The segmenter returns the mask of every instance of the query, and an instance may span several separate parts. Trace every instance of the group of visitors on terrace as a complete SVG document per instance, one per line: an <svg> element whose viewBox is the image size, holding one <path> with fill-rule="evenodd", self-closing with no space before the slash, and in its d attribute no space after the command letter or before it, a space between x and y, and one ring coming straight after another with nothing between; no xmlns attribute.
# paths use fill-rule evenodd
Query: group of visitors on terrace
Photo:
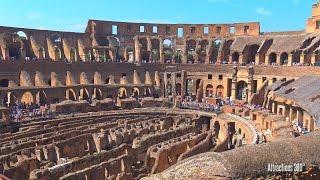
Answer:
<svg viewBox="0 0 320 180"><path fill-rule="evenodd" d="M28 103L30 104L15 102L14 105L11 106L10 111L10 118L17 122L18 122L24 119L40 117L44 117L44 118L48 117L48 115L52 114L52 113L50 109L50 104L48 103L42 105L34 103Z"/></svg>

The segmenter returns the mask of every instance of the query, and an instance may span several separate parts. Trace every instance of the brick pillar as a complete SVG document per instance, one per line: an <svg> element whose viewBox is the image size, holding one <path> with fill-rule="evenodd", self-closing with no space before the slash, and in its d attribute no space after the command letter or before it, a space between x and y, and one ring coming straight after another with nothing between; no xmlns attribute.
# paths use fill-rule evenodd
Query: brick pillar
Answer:
<svg viewBox="0 0 320 180"><path fill-rule="evenodd" d="M149 62L151 59L152 47L151 38L149 37L147 37L147 50L149 53L149 60L148 58Z"/></svg>
<svg viewBox="0 0 320 180"><path fill-rule="evenodd" d="M140 47L139 38L137 37L134 38L135 48L135 62L136 62L140 63L141 61L141 56Z"/></svg>
<svg viewBox="0 0 320 180"><path fill-rule="evenodd" d="M265 65L269 65L270 64L269 59L269 55L266 55L265 58Z"/></svg>
<svg viewBox="0 0 320 180"><path fill-rule="evenodd" d="M255 56L255 64L258 65L259 65L260 61L260 56L261 55L257 54Z"/></svg>
<svg viewBox="0 0 320 180"><path fill-rule="evenodd" d="M172 94L174 99L175 99L177 95L176 92L176 72L174 72L171 74L172 82Z"/></svg>
<svg viewBox="0 0 320 180"><path fill-rule="evenodd" d="M168 81L167 77L167 73L165 70L164 75L164 79L163 77L164 81L164 90L163 95L164 97L168 97L167 92L167 88L168 82L166 81Z"/></svg>
<svg viewBox="0 0 320 180"><path fill-rule="evenodd" d="M163 39L161 38L159 38L159 42L160 42L159 48L160 62L162 64L164 64L164 60L163 47Z"/></svg>
<svg viewBox="0 0 320 180"><path fill-rule="evenodd" d="M244 54L240 53L239 58L239 64L241 65L243 62L243 55Z"/></svg>
<svg viewBox="0 0 320 180"><path fill-rule="evenodd" d="M197 64L199 63L200 47L199 44L201 42L197 41L196 42L195 55L195 59L194 63Z"/></svg>
<svg viewBox="0 0 320 180"><path fill-rule="evenodd" d="M231 91L231 97L232 99L236 99L236 91L237 79L237 75L238 69L235 65L233 68L232 80Z"/></svg>
<svg viewBox="0 0 320 180"><path fill-rule="evenodd" d="M293 55L290 53L289 52L288 59L288 66L292 66L293 62Z"/></svg>
<svg viewBox="0 0 320 180"><path fill-rule="evenodd" d="M182 52L182 64L187 64L187 50L186 41L184 41Z"/></svg>
<svg viewBox="0 0 320 180"><path fill-rule="evenodd" d="M181 75L181 83L182 81L181 86L181 95L183 99L185 97L186 87L186 83L185 83L187 76L187 72L184 70L182 70Z"/></svg>
<svg viewBox="0 0 320 180"><path fill-rule="evenodd" d="M253 82L253 78L254 70L252 66L248 68L250 69L247 71L249 71L248 75L249 73L248 80L248 96L247 100L249 101L250 100L253 93L254 93L253 90L253 85L255 85L251 82Z"/></svg>
<svg viewBox="0 0 320 180"><path fill-rule="evenodd" d="M314 53L312 53L311 58L311 65L314 65L316 62L316 54Z"/></svg>
<svg viewBox="0 0 320 180"><path fill-rule="evenodd" d="M280 65L281 63L281 58L278 54L276 57L276 64Z"/></svg>
<svg viewBox="0 0 320 180"><path fill-rule="evenodd" d="M300 63L305 63L305 54L302 52L300 55Z"/></svg>

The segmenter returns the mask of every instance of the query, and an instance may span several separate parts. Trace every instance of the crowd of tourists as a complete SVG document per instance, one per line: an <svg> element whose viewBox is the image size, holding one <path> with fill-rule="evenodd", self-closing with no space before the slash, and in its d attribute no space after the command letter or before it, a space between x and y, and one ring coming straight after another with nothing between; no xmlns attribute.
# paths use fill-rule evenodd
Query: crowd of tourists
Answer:
<svg viewBox="0 0 320 180"><path fill-rule="evenodd" d="M32 119L37 117L41 117L45 118L51 115L52 115L52 113L50 109L50 104L46 104L42 105L34 103L27 104L25 103L13 103L15 104L11 106L10 111L10 118L17 122L21 121L25 119Z"/></svg>
<svg viewBox="0 0 320 180"><path fill-rule="evenodd" d="M185 98L180 100L179 103L180 108L185 109L200 110L210 112L221 113L221 108L223 105L223 101L220 101L220 102L216 104L208 103L203 97L202 102L197 102L191 97L185 97Z"/></svg>

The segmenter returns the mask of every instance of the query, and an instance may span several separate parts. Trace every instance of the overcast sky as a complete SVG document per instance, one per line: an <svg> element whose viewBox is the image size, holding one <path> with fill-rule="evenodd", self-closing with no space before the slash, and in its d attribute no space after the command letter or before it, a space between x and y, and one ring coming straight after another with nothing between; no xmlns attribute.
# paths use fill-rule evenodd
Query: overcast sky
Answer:
<svg viewBox="0 0 320 180"><path fill-rule="evenodd" d="M311 16L311 10L312 4L317 0L0 0L1 11L0 22L0 26L8 26L59 30L68 31L84 32L88 19L140 22L169 23L213 23L254 22L260 22L262 31L276 31L301 30L305 28L307 18Z"/></svg>

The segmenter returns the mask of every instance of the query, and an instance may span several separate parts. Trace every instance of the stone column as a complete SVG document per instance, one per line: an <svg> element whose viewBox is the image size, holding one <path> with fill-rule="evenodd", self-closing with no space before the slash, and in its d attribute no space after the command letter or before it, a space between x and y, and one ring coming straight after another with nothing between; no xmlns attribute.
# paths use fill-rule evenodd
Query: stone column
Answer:
<svg viewBox="0 0 320 180"><path fill-rule="evenodd" d="M172 94L174 99L175 99L177 95L176 92L176 72L174 72L171 74L172 82Z"/></svg>
<svg viewBox="0 0 320 180"><path fill-rule="evenodd" d="M26 51L22 48L20 48L20 57L18 57L22 60L26 60ZM17 58L17 60L18 60L18 59Z"/></svg>
<svg viewBox="0 0 320 180"><path fill-rule="evenodd" d="M140 46L139 39L140 38L136 37L135 36L134 41L135 47L134 45L135 49L135 62L136 62L140 63L141 61L141 57Z"/></svg>
<svg viewBox="0 0 320 180"><path fill-rule="evenodd" d="M251 97L254 92L253 91L253 84L254 86L253 81L254 70L252 66L250 66L248 72L249 70L248 83L248 96L247 100L250 100Z"/></svg>
<svg viewBox="0 0 320 180"><path fill-rule="evenodd" d="M184 41L183 47L182 50L181 54L182 52L182 64L187 64L187 46L186 41Z"/></svg>
<svg viewBox="0 0 320 180"><path fill-rule="evenodd" d="M255 64L258 65L259 65L260 61L260 56L261 55L257 54L255 56Z"/></svg>
<svg viewBox="0 0 320 180"><path fill-rule="evenodd" d="M269 65L270 64L269 59L269 55L266 55L265 58L265 65Z"/></svg>
<svg viewBox="0 0 320 180"><path fill-rule="evenodd" d="M167 92L167 87L168 83L167 80L168 82L167 73L165 70L164 75L164 79L163 77L164 81L164 90L163 95L164 97L168 97Z"/></svg>
<svg viewBox="0 0 320 180"><path fill-rule="evenodd" d="M311 58L311 65L314 65L316 62L316 54L314 53L312 53Z"/></svg>
<svg viewBox="0 0 320 180"><path fill-rule="evenodd" d="M159 45L160 43L159 48L160 62L162 64L164 64L164 56L163 52L164 54L163 49L163 38L159 38L159 43L160 41Z"/></svg>
<svg viewBox="0 0 320 180"><path fill-rule="evenodd" d="M303 63L301 64L305 63L305 53L303 51L300 55L300 63Z"/></svg>
<svg viewBox="0 0 320 180"><path fill-rule="evenodd" d="M152 47L152 43L150 42L152 42L150 37L147 37L147 50L149 53L149 62L151 59Z"/></svg>
<svg viewBox="0 0 320 180"><path fill-rule="evenodd" d="M276 64L281 65L281 59L280 55L277 55L276 60Z"/></svg>
<svg viewBox="0 0 320 180"><path fill-rule="evenodd" d="M238 69L235 65L233 68L232 81L231 93L231 97L232 99L236 99L236 91L237 79L237 75Z"/></svg>
<svg viewBox="0 0 320 180"><path fill-rule="evenodd" d="M181 75L181 79L182 83L181 84L181 95L183 99L185 97L186 87L186 83L185 83L187 76L187 72L184 70L182 70Z"/></svg>
<svg viewBox="0 0 320 180"><path fill-rule="evenodd" d="M243 62L243 55L244 54L240 53L239 58L239 64L241 65Z"/></svg>
<svg viewBox="0 0 320 180"><path fill-rule="evenodd" d="M293 60L293 55L290 53L289 52L288 59L288 66L292 66Z"/></svg>

